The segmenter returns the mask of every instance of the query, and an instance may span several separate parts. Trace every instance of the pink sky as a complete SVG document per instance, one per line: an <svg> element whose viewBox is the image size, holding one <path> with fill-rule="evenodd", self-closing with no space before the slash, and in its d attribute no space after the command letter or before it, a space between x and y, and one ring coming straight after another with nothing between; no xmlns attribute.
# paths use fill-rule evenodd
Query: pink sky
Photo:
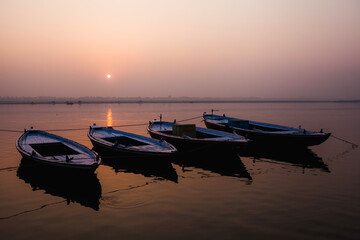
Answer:
<svg viewBox="0 0 360 240"><path fill-rule="evenodd" d="M246 97L287 98L292 97L350 99L360 98L360 0L304 0L300 1L284 0L205 0L159 1L155 0L91 1L35 1L1 0L0 5L0 96L43 96L76 97L86 96L141 97L187 96L192 97ZM111 80L105 77L111 73Z"/></svg>

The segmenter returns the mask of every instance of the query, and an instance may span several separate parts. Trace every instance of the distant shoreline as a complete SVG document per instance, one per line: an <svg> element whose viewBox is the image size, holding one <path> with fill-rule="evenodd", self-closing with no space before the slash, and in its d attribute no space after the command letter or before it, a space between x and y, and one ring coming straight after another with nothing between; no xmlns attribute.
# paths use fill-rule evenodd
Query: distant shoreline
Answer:
<svg viewBox="0 0 360 240"><path fill-rule="evenodd" d="M133 104L162 103L171 104L176 103L174 104L181 103L360 103L360 100L122 100L118 101L0 101L0 105L5 105L30 104L34 105L39 104L50 104L54 105L59 104L72 105L77 104L75 105L86 104Z"/></svg>

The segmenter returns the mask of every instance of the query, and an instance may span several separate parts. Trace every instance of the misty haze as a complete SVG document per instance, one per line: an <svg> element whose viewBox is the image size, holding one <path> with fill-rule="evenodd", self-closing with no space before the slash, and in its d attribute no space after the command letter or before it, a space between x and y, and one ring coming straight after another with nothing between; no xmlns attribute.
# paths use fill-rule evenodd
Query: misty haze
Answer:
<svg viewBox="0 0 360 240"><path fill-rule="evenodd" d="M105 1L58 1L0 1L0 96L21 97L53 96L58 97L82 97L89 96L112 97L190 97L277 98L360 99L360 13L360 1L321 0L317 1L222 1Z"/></svg>
<svg viewBox="0 0 360 240"><path fill-rule="evenodd" d="M360 239L360 201L360 0L42 0L0 0L0 237L5 240L82 240L203 240L275 239L280 240L323 240Z"/></svg>

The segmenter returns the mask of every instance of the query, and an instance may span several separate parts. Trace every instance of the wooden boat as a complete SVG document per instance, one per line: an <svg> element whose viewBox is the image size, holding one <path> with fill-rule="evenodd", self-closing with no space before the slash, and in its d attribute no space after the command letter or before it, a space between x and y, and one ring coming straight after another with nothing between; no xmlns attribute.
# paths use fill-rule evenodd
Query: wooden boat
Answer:
<svg viewBox="0 0 360 240"><path fill-rule="evenodd" d="M186 131L177 133L175 126L180 126L182 125L170 122L160 121L155 121L153 122L149 122L147 129L150 134L153 138L165 140L176 146L178 150L194 151L203 150L213 150L221 148L243 148L247 146L249 140L243 137L236 134L219 131L198 127L194 125L193 134L187 134Z"/></svg>
<svg viewBox="0 0 360 240"><path fill-rule="evenodd" d="M99 165L101 161L99 156L94 152L86 147L78 143L68 139L42 131L33 129L25 130L25 132L16 140L16 148L24 158L34 161L34 162L43 164L47 166L57 167L70 170L83 170L94 171Z"/></svg>
<svg viewBox="0 0 360 240"><path fill-rule="evenodd" d="M321 130L320 132L309 131L302 128L295 128L266 123L258 122L235 118L225 116L225 114L222 116L204 113L203 117L206 127L210 129L214 129L229 132L234 132L247 137L253 140L255 144L273 145L284 146L284 145L294 147L306 147L320 144L327 140L331 134L329 133L325 133Z"/></svg>
<svg viewBox="0 0 360 240"><path fill-rule="evenodd" d="M116 130L111 127L103 127L94 125L89 128L88 136L96 149L105 154L116 155L132 156L139 157L169 157L173 155L177 152L176 148L167 142L165 141L161 141L147 137L135 134L122 131Z"/></svg>

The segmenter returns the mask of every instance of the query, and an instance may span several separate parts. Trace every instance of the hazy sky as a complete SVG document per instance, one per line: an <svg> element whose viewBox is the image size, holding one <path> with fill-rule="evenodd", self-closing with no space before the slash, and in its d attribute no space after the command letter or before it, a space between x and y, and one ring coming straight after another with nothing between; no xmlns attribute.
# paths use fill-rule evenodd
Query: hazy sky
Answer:
<svg viewBox="0 0 360 240"><path fill-rule="evenodd" d="M268 98L295 97L345 99L360 99L360 0L166 0L115 0L111 1L75 0L0 0L0 96L45 96L76 97L83 96L148 97L186 96L193 97L263 97ZM112 74L111 79L107 79L106 74Z"/></svg>

